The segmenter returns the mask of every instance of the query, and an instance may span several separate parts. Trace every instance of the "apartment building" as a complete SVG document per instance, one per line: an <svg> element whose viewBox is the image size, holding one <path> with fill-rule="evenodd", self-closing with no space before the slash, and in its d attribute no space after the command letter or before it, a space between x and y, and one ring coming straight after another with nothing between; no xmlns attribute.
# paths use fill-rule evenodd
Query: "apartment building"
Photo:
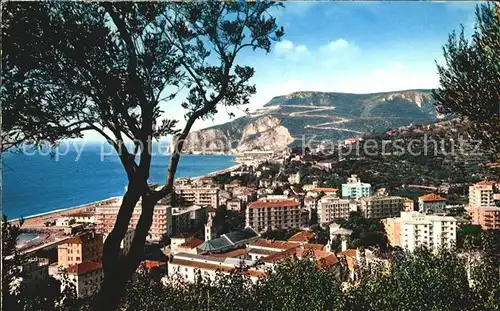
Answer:
<svg viewBox="0 0 500 311"><path fill-rule="evenodd" d="M168 234L175 235L185 232L191 229L199 227L203 224L207 218L207 209L201 206L193 205L194 206L182 207L173 207L172 210L171 223L171 227Z"/></svg>
<svg viewBox="0 0 500 311"><path fill-rule="evenodd" d="M77 296L78 298L91 296L96 293L100 290L101 283L104 277L102 266L102 264L97 262L85 262L69 267L67 271L68 280L74 284ZM64 282L61 286L61 291L64 290Z"/></svg>
<svg viewBox="0 0 500 311"><path fill-rule="evenodd" d="M215 279L218 272L228 274L235 270L236 267L240 266L242 259L238 258L230 258L215 256L191 254L187 253L177 253L168 265L168 277L162 278L162 283L166 285L172 280L176 278L184 279L185 281L194 282L198 271L204 277ZM266 275L264 271L253 268L249 268L247 272L251 280L255 282ZM248 267L256 263L250 260L244 260L245 263Z"/></svg>
<svg viewBox="0 0 500 311"><path fill-rule="evenodd" d="M456 241L457 220L451 216L430 215L417 212L402 212L400 217L384 219L383 221L385 230L387 234L389 244L392 246L399 246L413 252L417 246L421 245L437 251L441 247L451 247Z"/></svg>
<svg viewBox="0 0 500 311"><path fill-rule="evenodd" d="M170 205L158 204L154 207L153 217L153 221L147 237L147 241L157 242L162 240L165 235L171 233L171 225L172 209ZM121 198L119 198L109 204L98 206L95 209L96 231L102 234L108 234L114 226L121 204ZM135 229L140 217L142 211L141 202L138 202L133 212L129 225L129 229Z"/></svg>
<svg viewBox="0 0 500 311"><path fill-rule="evenodd" d="M175 193L179 202L182 202L182 205L197 205L205 207L210 206L214 208L217 208L219 204L219 188L210 186L200 187L180 186L175 188Z"/></svg>
<svg viewBox="0 0 500 311"><path fill-rule="evenodd" d="M490 206L492 207L469 207L468 209L469 213L472 218L472 224L480 225L482 229L500 229L500 207Z"/></svg>
<svg viewBox="0 0 500 311"><path fill-rule="evenodd" d="M103 235L92 231L88 231L69 239L63 244L62 244L57 247L58 253L58 266L61 266L65 268L85 262L90 261L100 262L102 258Z"/></svg>
<svg viewBox="0 0 500 311"><path fill-rule="evenodd" d="M469 186L469 204L467 209L472 219L472 224L479 225L484 229L500 229L500 207L497 207L495 203L495 192L494 194L495 187L499 187L500 184L493 181L482 181Z"/></svg>
<svg viewBox="0 0 500 311"><path fill-rule="evenodd" d="M249 203L246 212L246 226L252 227L258 232L262 232L268 230L272 230L280 228L298 228L302 227L302 211L297 201L289 199L275 200L271 200L264 198L261 200Z"/></svg>
<svg viewBox="0 0 500 311"><path fill-rule="evenodd" d="M490 207L495 206L494 197L494 189L496 182L492 181L482 181L469 186L469 205L475 207Z"/></svg>
<svg viewBox="0 0 500 311"><path fill-rule="evenodd" d="M28 258L27 260L17 267L19 274L13 281L10 285L11 290L17 290L21 288L27 293L34 293L37 291L42 289L47 286L49 281L50 282L48 269L49 265L49 260L46 258Z"/></svg>
<svg viewBox="0 0 500 311"><path fill-rule="evenodd" d="M404 203L405 199L401 197L397 196L371 196L367 197L363 197L360 199L359 212L366 218L382 218L395 217L400 215L400 212L404 210Z"/></svg>
<svg viewBox="0 0 500 311"><path fill-rule="evenodd" d="M330 195L324 197L320 199L317 205L318 222L321 224L326 224L331 222L336 219L341 218L347 219L351 210L351 201L348 199L343 199L339 198L334 195Z"/></svg>
<svg viewBox="0 0 500 311"><path fill-rule="evenodd" d="M353 199L358 199L362 197L372 195L372 188L371 184L361 182L357 175L352 175L348 179L346 184L342 184L342 197Z"/></svg>
<svg viewBox="0 0 500 311"><path fill-rule="evenodd" d="M423 213L441 213L445 210L446 204L446 199L436 194L432 193L431 194L427 194L419 197L418 199L419 205L419 211Z"/></svg>

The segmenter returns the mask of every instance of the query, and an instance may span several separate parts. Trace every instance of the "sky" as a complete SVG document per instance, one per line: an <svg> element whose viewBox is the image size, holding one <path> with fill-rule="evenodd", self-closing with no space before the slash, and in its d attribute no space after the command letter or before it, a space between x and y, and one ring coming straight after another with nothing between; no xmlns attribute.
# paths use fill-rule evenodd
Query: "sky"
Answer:
<svg viewBox="0 0 500 311"><path fill-rule="evenodd" d="M236 58L238 64L254 66L255 72L252 82L256 85L257 92L252 98L250 104L238 109L227 110L223 108L210 120L198 120L193 127L194 130L230 121L228 110L239 116L244 115L243 109L248 108L252 111L261 107L274 97L300 91L311 91L365 93L410 89L433 88L438 86L436 63L443 64L442 47L453 30L460 31L460 25L464 26L466 36L473 32L475 6L478 2L451 2L353 1L339 2L291 1L285 3L285 8L270 11L276 18L279 25L284 27L285 35L280 42L274 43L270 52L247 50ZM181 105L183 93L175 99L161 106L169 117L181 120L180 125L184 124L184 110ZM94 140L100 137L95 133L86 133L85 138Z"/></svg>

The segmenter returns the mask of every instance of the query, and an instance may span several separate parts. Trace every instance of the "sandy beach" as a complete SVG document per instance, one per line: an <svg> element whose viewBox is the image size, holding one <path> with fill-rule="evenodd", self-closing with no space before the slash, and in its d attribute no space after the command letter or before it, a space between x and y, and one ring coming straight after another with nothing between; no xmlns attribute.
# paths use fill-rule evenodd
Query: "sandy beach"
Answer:
<svg viewBox="0 0 500 311"><path fill-rule="evenodd" d="M58 218L75 214L83 213L88 212L94 212L96 207L104 204L108 204L116 201L119 197L112 197L107 199L82 205L79 206L56 210L45 213L33 215L28 217L24 218L24 222L22 228L29 229L46 229L45 222L50 221L50 222L54 221ZM217 175L224 174L236 170L241 167L241 164L237 164L228 168L216 171L203 175L196 177L192 177L192 179L198 179L206 177L213 177ZM19 218L8 221L16 225L19 225Z"/></svg>
<svg viewBox="0 0 500 311"><path fill-rule="evenodd" d="M24 222L22 228L30 229L45 228L45 222L50 221L54 221L58 218L69 215L95 211L95 207L100 205L112 203L120 197L112 197L107 199L78 206L64 209L60 209L45 213L33 215L28 217L24 218ZM16 225L19 225L19 219L16 219L8 221Z"/></svg>

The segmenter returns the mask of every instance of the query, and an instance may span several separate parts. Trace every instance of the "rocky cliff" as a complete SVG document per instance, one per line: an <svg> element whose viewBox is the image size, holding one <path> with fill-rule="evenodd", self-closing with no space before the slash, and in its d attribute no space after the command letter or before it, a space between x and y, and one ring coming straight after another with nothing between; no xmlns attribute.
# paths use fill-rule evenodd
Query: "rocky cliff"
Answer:
<svg viewBox="0 0 500 311"><path fill-rule="evenodd" d="M409 90L405 91L367 94L330 93L322 92L298 92L274 98L262 108L248 115L234 120L230 122L193 132L188 137L183 148L184 152L204 153L225 152L239 152L252 149L271 150L281 150L291 144L299 144L313 140L317 141L326 140L339 140L362 135L368 132L378 132L394 127L433 122L440 118L436 112L430 90Z"/></svg>

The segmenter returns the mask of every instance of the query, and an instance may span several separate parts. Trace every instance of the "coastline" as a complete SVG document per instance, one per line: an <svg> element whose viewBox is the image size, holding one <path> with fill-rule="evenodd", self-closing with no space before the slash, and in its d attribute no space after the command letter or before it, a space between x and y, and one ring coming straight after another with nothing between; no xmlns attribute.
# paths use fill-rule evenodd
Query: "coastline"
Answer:
<svg viewBox="0 0 500 311"><path fill-rule="evenodd" d="M109 197L109 198L80 205L71 207L58 209L51 211L32 215L23 217L24 222L23 224L23 228L35 229L40 229L45 228L45 221L53 221L58 218L72 214L93 211L96 205L99 205L109 203L122 197L122 196ZM189 177L195 180L208 177L213 177L218 175L223 174L236 170L241 167L242 164L238 163L238 164L232 166L224 169L218 170L202 175L195 177ZM19 218L15 218L17 219L8 220L8 222L19 226Z"/></svg>

